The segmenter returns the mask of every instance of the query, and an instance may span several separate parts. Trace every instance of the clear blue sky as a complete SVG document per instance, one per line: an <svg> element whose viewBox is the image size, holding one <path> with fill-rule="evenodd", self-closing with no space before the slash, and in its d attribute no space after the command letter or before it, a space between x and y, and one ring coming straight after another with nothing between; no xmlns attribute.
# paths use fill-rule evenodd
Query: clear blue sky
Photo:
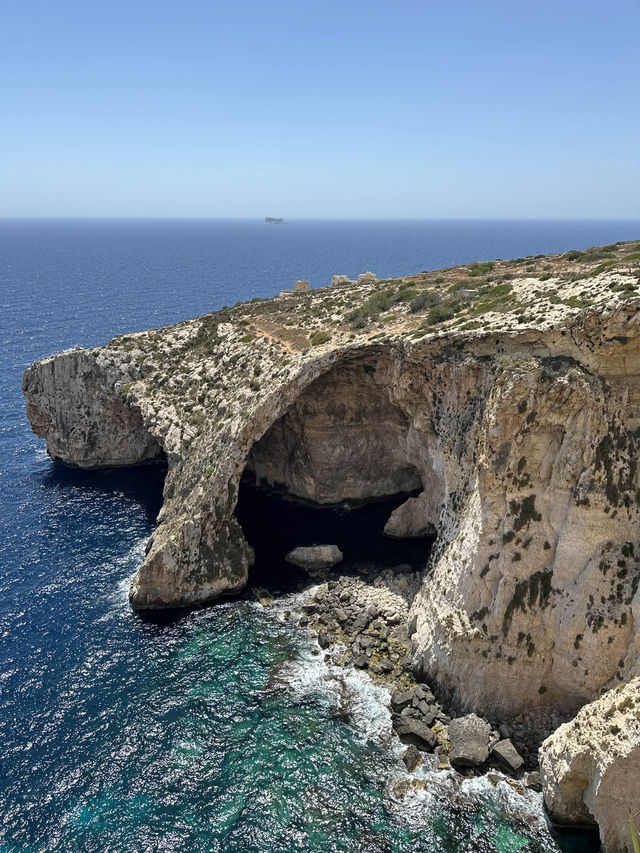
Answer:
<svg viewBox="0 0 640 853"><path fill-rule="evenodd" d="M0 0L0 216L25 216L521 217L640 217L640 0L234 0Z"/></svg>

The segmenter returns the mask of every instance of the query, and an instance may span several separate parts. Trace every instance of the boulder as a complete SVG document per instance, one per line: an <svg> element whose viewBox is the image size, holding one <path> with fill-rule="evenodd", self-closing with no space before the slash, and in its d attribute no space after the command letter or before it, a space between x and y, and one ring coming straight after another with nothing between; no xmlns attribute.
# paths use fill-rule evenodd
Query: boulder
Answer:
<svg viewBox="0 0 640 853"><path fill-rule="evenodd" d="M449 725L450 759L453 765L461 767L477 767L485 763L489 755L489 743L491 735L491 725L473 713L464 717L453 719Z"/></svg>
<svg viewBox="0 0 640 853"><path fill-rule="evenodd" d="M422 758L419 749L414 744L410 744L403 754L402 759L409 772L413 772L422 762Z"/></svg>
<svg viewBox="0 0 640 853"><path fill-rule="evenodd" d="M391 701L391 705L394 711L399 712L403 710L406 706L410 705L414 693L410 690L406 691L396 691L392 694Z"/></svg>
<svg viewBox="0 0 640 853"><path fill-rule="evenodd" d="M393 726L396 732L402 741L406 743L413 744L419 749L423 751L433 751L438 743L437 735L425 725L417 720L405 715L399 715L394 717L393 722Z"/></svg>
<svg viewBox="0 0 640 853"><path fill-rule="evenodd" d="M523 758L518 752L510 739L503 739L493 746L491 752L491 756L497 760L508 772L515 773L523 766L524 762Z"/></svg>
<svg viewBox="0 0 640 853"><path fill-rule="evenodd" d="M285 561L307 570L316 570L331 567L342 561L343 555L339 548L335 545L319 545L315 546L301 546L294 549L285 555Z"/></svg>

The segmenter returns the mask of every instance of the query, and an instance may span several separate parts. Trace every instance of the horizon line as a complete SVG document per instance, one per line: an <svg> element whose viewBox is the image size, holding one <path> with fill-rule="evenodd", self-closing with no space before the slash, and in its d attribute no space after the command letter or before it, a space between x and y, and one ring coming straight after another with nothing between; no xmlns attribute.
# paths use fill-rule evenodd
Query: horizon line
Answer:
<svg viewBox="0 0 640 853"><path fill-rule="evenodd" d="M458 221L500 221L593 222L609 221L614 222L631 222L640 221L640 213L635 216L592 216L588 217L568 216L444 216L425 216L387 217L357 216L341 217L305 216L293 217L277 224L289 224L293 222L328 221L342 222L359 221L383 222L396 221L424 221L435 222ZM117 214L119 215L27 215L23 216L7 215L0 215L0 222L9 221L207 221L256 221L264 223L265 216L154 216Z"/></svg>

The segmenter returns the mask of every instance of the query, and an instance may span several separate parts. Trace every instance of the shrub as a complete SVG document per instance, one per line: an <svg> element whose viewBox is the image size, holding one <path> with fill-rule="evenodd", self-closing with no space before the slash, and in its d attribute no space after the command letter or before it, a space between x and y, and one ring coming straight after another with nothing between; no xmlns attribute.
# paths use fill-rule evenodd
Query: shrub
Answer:
<svg viewBox="0 0 640 853"><path fill-rule="evenodd" d="M442 300L441 299L440 295L432 291L424 290L412 298L410 304L410 311L413 313L417 313L426 309L439 305Z"/></svg>
<svg viewBox="0 0 640 853"><path fill-rule="evenodd" d="M313 335L310 340L312 346L317 346L325 343L330 340L330 336L327 332L321 331Z"/></svg>
<svg viewBox="0 0 640 853"><path fill-rule="evenodd" d="M476 264L470 271L468 276L475 277L481 277L492 271L494 267L494 262L487 262Z"/></svg>
<svg viewBox="0 0 640 853"><path fill-rule="evenodd" d="M455 311L452 306L440 305L436 305L431 308L427 315L426 321L428 325L436 325L451 319L455 316Z"/></svg>

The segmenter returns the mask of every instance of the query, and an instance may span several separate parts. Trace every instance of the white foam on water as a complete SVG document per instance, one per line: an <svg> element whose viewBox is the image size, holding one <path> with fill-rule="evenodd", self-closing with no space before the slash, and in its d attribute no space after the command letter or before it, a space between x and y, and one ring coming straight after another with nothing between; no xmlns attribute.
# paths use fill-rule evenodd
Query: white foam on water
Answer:
<svg viewBox="0 0 640 853"><path fill-rule="evenodd" d="M390 759L389 775L384 784L385 800L390 811L414 828L425 826L425 830L446 804L468 812L493 810L498 817L511 823L515 831L522 831L543 841L550 853L558 849L549 832L549 825L544 812L542 795L524 787L521 780L522 793L516 791L499 771L494 771L495 786L486 775L468 779L453 770L438 770L436 756L423 753L423 764L412 773L408 772L401 758L407 746L391 734L390 691L374 683L367 673L350 665L343 666L333 662L345 650L334 646L328 654L320 649L312 632L299 629L306 642L298 658L283 665L277 677L298 701L306 696L323 697L328 705L344 710L363 742L372 741L387 748ZM298 616L315 589L277 599L268 609L284 622L284 611Z"/></svg>
<svg viewBox="0 0 640 853"><path fill-rule="evenodd" d="M299 700L307 696L319 698L348 718L353 727L363 742L372 741L382 744L391 743L390 691L374 683L366 673L350 665L339 665L333 661L347 650L335 645L329 653L321 650L313 633L302 628L299 635L306 641L297 658L282 665L278 673L278 681L285 683L288 690ZM269 609L281 620L285 622L285 610L294 615L300 615L301 606L318 590L317 586L300 593L294 593L278 599Z"/></svg>
<svg viewBox="0 0 640 853"><path fill-rule="evenodd" d="M127 570L127 574L116 581L114 586L108 594L107 599L112 606L109 611L97 620L98 622L110 619L113 615L122 613L124 609L129 610L129 588L138 568L144 559L146 546L149 537L143 537L134 544L128 552L117 561L119 566Z"/></svg>

